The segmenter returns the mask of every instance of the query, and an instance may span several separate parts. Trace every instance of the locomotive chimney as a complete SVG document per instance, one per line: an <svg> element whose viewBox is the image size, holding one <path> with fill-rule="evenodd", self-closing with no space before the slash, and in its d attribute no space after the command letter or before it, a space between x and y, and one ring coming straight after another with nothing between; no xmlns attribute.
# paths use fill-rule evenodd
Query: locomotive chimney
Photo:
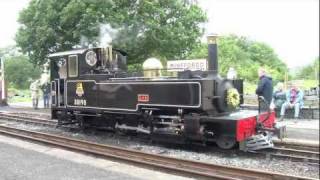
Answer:
<svg viewBox="0 0 320 180"><path fill-rule="evenodd" d="M210 73L211 74L217 75L218 73L218 57L217 46L216 39L217 41L217 36L216 34L212 34L207 36L208 48L208 70Z"/></svg>
<svg viewBox="0 0 320 180"><path fill-rule="evenodd" d="M112 52L112 45L110 45L109 47L108 45L109 52L108 50L109 57L109 61L111 64L113 60L112 57L113 59Z"/></svg>

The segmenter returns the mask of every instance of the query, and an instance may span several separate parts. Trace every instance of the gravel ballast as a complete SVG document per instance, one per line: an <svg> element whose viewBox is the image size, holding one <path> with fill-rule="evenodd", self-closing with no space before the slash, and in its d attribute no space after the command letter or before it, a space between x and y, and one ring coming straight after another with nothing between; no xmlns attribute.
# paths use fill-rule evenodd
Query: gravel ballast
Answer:
<svg viewBox="0 0 320 180"><path fill-rule="evenodd" d="M216 164L222 165L233 166L244 168L255 169L263 171L277 172L292 175L310 177L319 179L319 166L311 165L306 162L294 162L287 160L274 159L267 157L250 156L250 154L240 153L236 150L225 151L219 150L213 146L214 147L205 147L197 145L182 145L159 143L153 143L146 138L141 136L127 135L105 131L92 129L81 131L74 130L70 131L64 129L33 125L16 122L2 121L1 119L0 124L3 125L41 132L50 133L66 136L89 141L99 143L138 150L145 152L164 155L174 157Z"/></svg>

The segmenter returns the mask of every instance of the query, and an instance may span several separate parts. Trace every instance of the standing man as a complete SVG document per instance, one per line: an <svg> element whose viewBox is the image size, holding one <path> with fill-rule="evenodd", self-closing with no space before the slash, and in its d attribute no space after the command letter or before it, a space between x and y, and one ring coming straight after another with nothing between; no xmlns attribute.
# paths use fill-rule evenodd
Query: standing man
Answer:
<svg viewBox="0 0 320 180"><path fill-rule="evenodd" d="M38 105L40 86L39 88L40 84L39 80L37 80L35 81L32 83L31 82L30 89L31 93L32 103L34 109L38 109Z"/></svg>
<svg viewBox="0 0 320 180"><path fill-rule="evenodd" d="M50 85L47 81L45 84L43 84L42 88L43 94L44 108L49 108L49 104L50 92Z"/></svg>
<svg viewBox="0 0 320 180"><path fill-rule="evenodd" d="M263 96L265 100L267 103L267 107L263 108L264 109L268 109L272 99L273 88L272 85L272 78L267 76L266 74L266 70L264 68L260 67L258 70L259 81L258 86L256 90L256 94L259 96Z"/></svg>

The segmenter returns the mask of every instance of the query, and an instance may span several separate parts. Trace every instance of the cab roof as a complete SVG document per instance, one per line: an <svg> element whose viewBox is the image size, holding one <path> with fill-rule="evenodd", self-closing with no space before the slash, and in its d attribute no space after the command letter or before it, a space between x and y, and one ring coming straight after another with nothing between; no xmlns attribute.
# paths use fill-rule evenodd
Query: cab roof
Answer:
<svg viewBox="0 0 320 180"><path fill-rule="evenodd" d="M73 50L60 52L53 53L48 55L49 58L52 57L62 56L69 55L82 54L87 50L89 49L75 49L77 50Z"/></svg>
<svg viewBox="0 0 320 180"><path fill-rule="evenodd" d="M54 57L56 57L70 55L82 54L86 51L90 49L87 48L83 48L85 49L78 49L66 51L59 52L53 53L48 55L49 58ZM111 48L114 50L119 52L123 55L126 56L127 54L126 52L119 49ZM90 48L93 49L97 49L95 48Z"/></svg>

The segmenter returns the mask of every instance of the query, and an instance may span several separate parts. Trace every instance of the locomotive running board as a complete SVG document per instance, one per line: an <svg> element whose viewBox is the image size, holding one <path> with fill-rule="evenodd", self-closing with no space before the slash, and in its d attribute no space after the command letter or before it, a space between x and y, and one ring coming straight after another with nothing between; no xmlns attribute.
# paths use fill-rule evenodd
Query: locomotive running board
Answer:
<svg viewBox="0 0 320 180"><path fill-rule="evenodd" d="M272 136L269 134L263 135L265 134L259 134L254 136L253 136L247 139L241 143L240 144L240 150L247 151L254 151L262 149L270 148L274 147L273 141L272 140Z"/></svg>
<svg viewBox="0 0 320 180"><path fill-rule="evenodd" d="M141 126L136 127L128 126L124 124L120 125L117 123L116 122L115 129L126 130L131 130L147 134L150 134L151 133L149 129L144 128Z"/></svg>

